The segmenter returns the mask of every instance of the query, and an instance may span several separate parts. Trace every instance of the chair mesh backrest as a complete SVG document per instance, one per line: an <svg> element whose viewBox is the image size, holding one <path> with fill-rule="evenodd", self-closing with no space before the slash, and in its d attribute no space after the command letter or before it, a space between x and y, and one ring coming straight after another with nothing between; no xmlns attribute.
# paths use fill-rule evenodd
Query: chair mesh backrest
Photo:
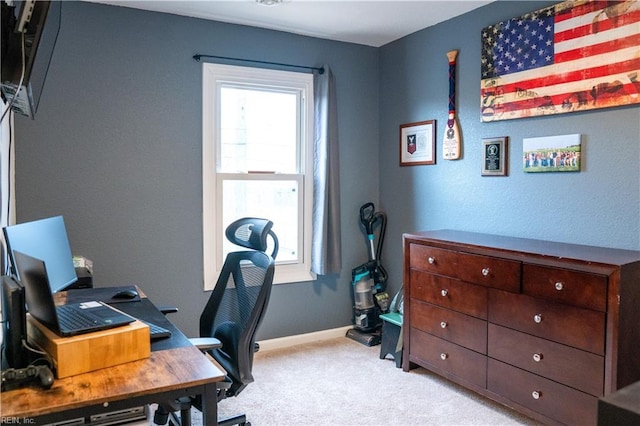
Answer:
<svg viewBox="0 0 640 426"><path fill-rule="evenodd" d="M262 251L236 251L228 254L215 287L200 318L200 337L217 337L222 343L222 348L214 350L210 353L222 366L232 380L232 386L227 392L228 396L236 395L249 383L253 381L252 371L255 336L256 331L262 320L267 306L272 286L274 270L274 258ZM263 235L257 238L264 241L271 228L271 221L267 227L253 227L252 232L259 228ZM266 242L261 246L266 250ZM240 226L235 229L240 229L245 226Z"/></svg>
<svg viewBox="0 0 640 426"><path fill-rule="evenodd" d="M226 290L223 294L221 302L214 323L214 329L225 322L232 321L237 324L242 330L246 327L250 319L260 295L267 270L255 264L250 259L243 259L235 265L225 284Z"/></svg>

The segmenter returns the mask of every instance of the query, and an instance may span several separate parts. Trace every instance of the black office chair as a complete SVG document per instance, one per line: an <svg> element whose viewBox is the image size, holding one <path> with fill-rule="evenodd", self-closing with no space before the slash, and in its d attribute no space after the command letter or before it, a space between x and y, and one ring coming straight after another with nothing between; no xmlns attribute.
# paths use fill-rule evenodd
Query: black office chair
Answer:
<svg viewBox="0 0 640 426"><path fill-rule="evenodd" d="M275 258L278 251L278 238L272 230L273 223L267 219L249 218L242 218L228 226L225 233L227 239L233 243L251 250L233 252L228 254L215 287L200 317L200 339L194 339L194 343L207 352L224 368L227 374L225 380L218 384L218 401L228 397L236 396L250 383L254 381L252 370L254 354L259 348L255 340L255 335L266 311L273 281ZM160 405L154 416L154 423L159 424L166 424L170 413L173 421L177 423L175 412L180 411L180 424L184 426L191 424L190 412L191 406L202 407L198 398L185 398ZM246 416L242 414L231 418L217 421L219 425L251 425L246 420ZM266 253L269 244L268 235L272 241L271 255Z"/></svg>

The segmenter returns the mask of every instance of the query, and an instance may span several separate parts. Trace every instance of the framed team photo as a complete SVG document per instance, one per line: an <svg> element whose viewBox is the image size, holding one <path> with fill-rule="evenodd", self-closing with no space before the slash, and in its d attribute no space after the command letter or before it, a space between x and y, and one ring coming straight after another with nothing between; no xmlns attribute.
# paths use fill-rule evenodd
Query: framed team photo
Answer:
<svg viewBox="0 0 640 426"><path fill-rule="evenodd" d="M523 139L523 171L527 173L556 172L579 172L581 168L582 152L581 134L574 134L570 135L562 135L542 137L526 138Z"/></svg>

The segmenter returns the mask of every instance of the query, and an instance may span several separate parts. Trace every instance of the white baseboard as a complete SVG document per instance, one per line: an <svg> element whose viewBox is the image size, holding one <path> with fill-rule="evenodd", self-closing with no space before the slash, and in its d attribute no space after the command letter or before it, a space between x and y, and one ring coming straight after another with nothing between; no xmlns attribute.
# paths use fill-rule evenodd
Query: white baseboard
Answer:
<svg viewBox="0 0 640 426"><path fill-rule="evenodd" d="M264 340L258 342L260 346L260 351L266 351L285 348L307 343L311 343L345 336L347 331L354 327L350 325L338 328L314 332L303 334Z"/></svg>

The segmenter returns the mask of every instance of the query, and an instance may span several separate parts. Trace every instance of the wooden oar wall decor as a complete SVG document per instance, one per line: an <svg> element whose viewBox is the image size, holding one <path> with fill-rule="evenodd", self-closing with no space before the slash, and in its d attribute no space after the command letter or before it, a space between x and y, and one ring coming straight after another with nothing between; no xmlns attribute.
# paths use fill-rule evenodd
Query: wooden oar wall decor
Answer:
<svg viewBox="0 0 640 426"><path fill-rule="evenodd" d="M458 50L454 50L447 52L447 56L449 65L449 107L447 124L445 128L443 147L443 157L447 160L454 160L460 158L461 148L461 136L456 115L455 100L456 68L456 62Z"/></svg>

